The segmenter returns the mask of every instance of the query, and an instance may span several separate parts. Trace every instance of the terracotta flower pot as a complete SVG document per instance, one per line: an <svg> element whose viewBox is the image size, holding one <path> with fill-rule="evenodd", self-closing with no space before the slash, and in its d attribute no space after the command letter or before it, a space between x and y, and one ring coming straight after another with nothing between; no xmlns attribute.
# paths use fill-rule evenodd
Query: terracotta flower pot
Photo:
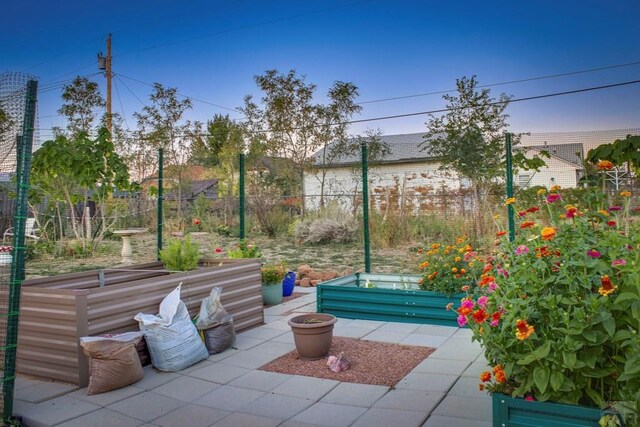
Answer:
<svg viewBox="0 0 640 427"><path fill-rule="evenodd" d="M288 322L292 329L295 343L300 358L304 360L317 360L327 355L331 346L334 325L337 321L336 317L330 314L312 313L292 317Z"/></svg>

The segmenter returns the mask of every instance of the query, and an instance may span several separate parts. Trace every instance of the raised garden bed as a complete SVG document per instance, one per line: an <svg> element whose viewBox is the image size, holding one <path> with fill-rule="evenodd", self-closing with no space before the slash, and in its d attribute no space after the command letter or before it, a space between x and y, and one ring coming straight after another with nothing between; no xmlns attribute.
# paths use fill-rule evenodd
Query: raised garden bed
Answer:
<svg viewBox="0 0 640 427"><path fill-rule="evenodd" d="M419 276L413 275L402 275L357 273L352 275L342 277L324 282L317 286L317 311L321 313L327 313L344 318L453 326L458 326L455 311L448 311L444 308L450 302L459 302L462 296L454 296L450 298L444 295L429 291L421 290L418 285ZM367 282L375 287L365 287Z"/></svg>
<svg viewBox="0 0 640 427"><path fill-rule="evenodd" d="M570 427L599 427L599 421L602 413L599 409L580 406L547 402L529 401L519 398L515 398L494 392L492 396L493 408L493 426L545 427L559 426Z"/></svg>
<svg viewBox="0 0 640 427"><path fill-rule="evenodd" d="M124 269L105 269L26 280L22 286L21 309L18 342L17 372L74 383L83 386L88 382L88 365L79 343L79 337L138 330L138 323L132 318L139 312L156 313L163 298L182 281L181 298L187 306L191 315L196 316L202 301L214 286L223 288L221 302L226 310L233 316L236 330L241 331L263 323L263 313L260 266L258 260L216 260L201 260L202 267L193 271L177 273L168 273L160 262L128 266Z"/></svg>

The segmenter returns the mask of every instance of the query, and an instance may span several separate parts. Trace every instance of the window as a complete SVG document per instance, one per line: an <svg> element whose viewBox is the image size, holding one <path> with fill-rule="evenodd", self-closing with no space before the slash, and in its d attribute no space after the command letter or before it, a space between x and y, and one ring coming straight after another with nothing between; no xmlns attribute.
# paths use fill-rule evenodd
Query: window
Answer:
<svg viewBox="0 0 640 427"><path fill-rule="evenodd" d="M524 188L528 188L530 186L531 176L532 175L518 175L517 179L517 183L518 187Z"/></svg>

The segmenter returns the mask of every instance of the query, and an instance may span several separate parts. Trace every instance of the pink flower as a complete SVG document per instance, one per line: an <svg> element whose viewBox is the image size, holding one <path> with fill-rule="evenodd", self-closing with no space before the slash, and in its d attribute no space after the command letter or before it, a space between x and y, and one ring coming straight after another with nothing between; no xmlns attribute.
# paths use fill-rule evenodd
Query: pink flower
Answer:
<svg viewBox="0 0 640 427"><path fill-rule="evenodd" d="M493 282L489 284L489 291L492 292L499 288L498 287L497 283Z"/></svg>
<svg viewBox="0 0 640 427"><path fill-rule="evenodd" d="M519 245L516 249L516 255L521 256L519 255L523 255L529 253L530 250L529 249L526 245Z"/></svg>
<svg viewBox="0 0 640 427"><path fill-rule="evenodd" d="M616 259L612 261L611 265L614 266L622 266L626 265L626 260L622 259Z"/></svg>
<svg viewBox="0 0 640 427"><path fill-rule="evenodd" d="M549 203L553 203L557 201L561 201L562 198L560 194L554 193L547 195L547 202Z"/></svg>
<svg viewBox="0 0 640 427"><path fill-rule="evenodd" d="M591 249L587 251L587 255L593 258L599 258L601 257L601 253L598 251L594 249Z"/></svg>
<svg viewBox="0 0 640 427"><path fill-rule="evenodd" d="M479 298L478 297L477 303L479 306L484 308L486 306L488 299L489 298L485 295L484 295Z"/></svg>
<svg viewBox="0 0 640 427"><path fill-rule="evenodd" d="M474 307L474 303L472 300L466 299L461 302L461 306L462 308L473 309Z"/></svg>
<svg viewBox="0 0 640 427"><path fill-rule="evenodd" d="M457 322L459 326L460 327L464 327L467 323L467 319L465 316L461 315L460 314L457 318Z"/></svg>
<svg viewBox="0 0 640 427"><path fill-rule="evenodd" d="M464 253L464 261L467 262L476 256L476 252L471 251Z"/></svg>
<svg viewBox="0 0 640 427"><path fill-rule="evenodd" d="M509 277L509 275L508 271L500 267L497 267L497 274L502 276L503 277Z"/></svg>
<svg viewBox="0 0 640 427"><path fill-rule="evenodd" d="M527 396L523 399L526 401L535 401L535 398L532 396Z"/></svg>

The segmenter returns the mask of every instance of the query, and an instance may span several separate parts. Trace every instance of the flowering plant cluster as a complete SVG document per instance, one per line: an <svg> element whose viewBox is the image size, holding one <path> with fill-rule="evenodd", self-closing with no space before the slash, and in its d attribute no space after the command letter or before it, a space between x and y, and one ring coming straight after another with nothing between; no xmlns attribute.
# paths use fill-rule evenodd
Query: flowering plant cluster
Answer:
<svg viewBox="0 0 640 427"><path fill-rule="evenodd" d="M9 253L13 251L13 246L3 245L4 246L0 246L0 253Z"/></svg>
<svg viewBox="0 0 640 427"><path fill-rule="evenodd" d="M261 251L256 245L249 243L245 240L242 240L232 248L227 251L228 257L233 259L246 258L260 258L262 255ZM218 251L218 248L215 249Z"/></svg>
<svg viewBox="0 0 640 427"><path fill-rule="evenodd" d="M534 400L563 402L605 408L610 402L623 401L634 403L640 401L640 236L637 223L629 222L629 192L622 192L623 205L588 211L574 205L563 205L561 190L554 188L550 193L540 190L540 206L529 206L519 211L519 232L514 242L502 237L493 267L494 287L482 287L476 296L464 298L458 308L459 322L468 324L477 340L485 348L485 355L493 370L481 373L479 388ZM539 210L546 211L550 220L542 224Z"/></svg>
<svg viewBox="0 0 640 427"><path fill-rule="evenodd" d="M419 266L423 273L422 277L419 282L421 289L441 293L449 296L466 292L472 292L484 267L485 259L474 251L468 240L464 237L458 237L455 244L445 246L435 242L428 248L419 249L418 253L424 256L424 260Z"/></svg>

